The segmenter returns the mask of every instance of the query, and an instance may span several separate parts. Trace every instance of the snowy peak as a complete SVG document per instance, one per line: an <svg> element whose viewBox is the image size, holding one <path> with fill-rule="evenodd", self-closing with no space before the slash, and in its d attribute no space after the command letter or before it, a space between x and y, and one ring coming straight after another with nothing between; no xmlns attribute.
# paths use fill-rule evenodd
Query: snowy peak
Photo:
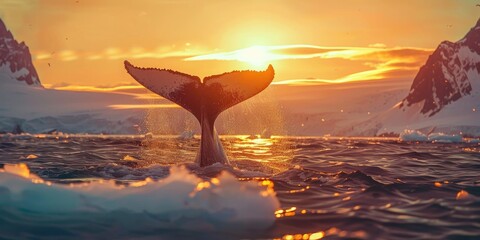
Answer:
<svg viewBox="0 0 480 240"><path fill-rule="evenodd" d="M11 32L6 27L2 20L0 18L0 83L3 81L11 81L13 79L24 82L28 85L39 87L43 87L42 86L35 68L34 68L31 55L29 49L24 42L18 43L14 38Z"/></svg>
<svg viewBox="0 0 480 240"><path fill-rule="evenodd" d="M432 116L441 111L445 106L454 102L466 96L479 91L480 83L479 75L480 73L480 19L475 26L469 31L464 38L455 43L447 41L442 42L428 59L424 66L421 67L414 80L408 95L399 106L403 108L418 104L423 104L420 113L428 116Z"/></svg>
<svg viewBox="0 0 480 240"><path fill-rule="evenodd" d="M10 31L9 32L2 20L0 18L0 36L4 37L5 38L13 39L13 36Z"/></svg>
<svg viewBox="0 0 480 240"><path fill-rule="evenodd" d="M460 42L466 46L473 52L480 54L480 18L479 20L476 25L476 26L471 29L462 40L458 41Z"/></svg>

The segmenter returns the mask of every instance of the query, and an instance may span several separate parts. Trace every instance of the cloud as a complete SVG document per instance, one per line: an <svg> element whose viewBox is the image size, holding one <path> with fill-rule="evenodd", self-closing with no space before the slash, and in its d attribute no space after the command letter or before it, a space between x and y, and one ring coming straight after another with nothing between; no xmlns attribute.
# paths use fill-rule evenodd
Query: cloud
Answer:
<svg viewBox="0 0 480 240"><path fill-rule="evenodd" d="M293 59L342 59L360 62L371 69L351 74L337 79L321 79L309 77L298 79L292 79L276 81L274 84L286 84L290 85L299 84L304 85L342 83L354 81L366 81L382 79L394 77L409 77L417 72L420 66L422 66L426 58L432 53L432 49L404 47L398 47L388 48L383 44L378 43L365 47L326 47L311 45L292 45L270 46L257 46L226 52L222 52L186 58L185 61L199 61L212 60L235 61L264 63L274 61Z"/></svg>
<svg viewBox="0 0 480 240"><path fill-rule="evenodd" d="M423 55L432 51L431 49L413 48L404 48L400 47L390 48L378 48L379 44L375 44L376 47L326 47L311 45L291 45L269 46L255 46L228 52L222 52L191 57L184 59L187 61L214 60L225 60L248 61L247 57L251 54L261 55L266 60L270 61L290 59L299 59L322 58L326 59L331 58L338 58L354 60L376 60L395 57L414 57L418 55Z"/></svg>
<svg viewBox="0 0 480 240"><path fill-rule="evenodd" d="M256 46L224 52L212 52L200 47L195 47L190 42L185 44L164 46L149 50L139 47L135 47L125 50L118 48L110 47L98 52L83 53L70 50L62 51L58 54L39 52L36 56L37 60L44 60L54 58L64 61L87 60L116 60L120 59L163 58L176 57L188 61L233 61L246 62L253 66L262 67L266 64L274 61L307 59L313 61L317 59L339 59L351 61L369 68L334 79L326 79L313 76L299 76L295 79L278 79L273 84L323 84L342 83L354 81L365 81L392 78L412 77L423 64L428 55L432 53L432 49L405 47L387 47L383 44L379 43L372 44L367 47L330 47L311 45L287 45L265 46ZM83 91L108 91L126 93L126 88L102 88L82 86L62 86L55 89ZM149 99L159 97L138 93L137 97ZM139 86L131 87L129 91L133 89L144 89Z"/></svg>
<svg viewBox="0 0 480 240"><path fill-rule="evenodd" d="M328 53L346 50L342 48L333 48L310 45L282 45L280 46L254 46L228 52L222 52L196 56L187 58L184 60L189 61L214 60L222 60L250 62L254 58L261 58L265 61L270 61L290 59L303 59L323 57L328 57Z"/></svg>
<svg viewBox="0 0 480 240"><path fill-rule="evenodd" d="M146 90L144 87L137 84L133 84L125 83L120 84L111 86L90 86L74 85L70 85L67 83L61 83L57 84L52 85L48 84L43 84L46 88L65 91L76 91L95 92L112 93L128 95L133 96L138 99L165 99L158 95Z"/></svg>
<svg viewBox="0 0 480 240"><path fill-rule="evenodd" d="M35 60L45 60L50 59L63 61L84 60L108 60L131 59L160 59L174 57L182 58L205 54L212 51L200 46L196 46L188 42L184 44L164 46L158 47L154 49L146 49L138 47L133 47L129 49L124 49L113 47L109 47L99 51L92 51L84 52L86 51L65 50L61 51L57 54L53 53L48 53L45 51L37 51L33 53Z"/></svg>
<svg viewBox="0 0 480 240"><path fill-rule="evenodd" d="M76 52L69 50L65 50L61 52L60 52L59 56L62 61L70 61L77 60L78 58L78 56Z"/></svg>
<svg viewBox="0 0 480 240"><path fill-rule="evenodd" d="M51 88L58 90L80 91L104 92L130 92L133 90L141 89L145 89L145 88L139 85L132 85L110 86L90 86L72 85L68 85L65 83L61 83L63 84L48 86Z"/></svg>
<svg viewBox="0 0 480 240"><path fill-rule="evenodd" d="M383 48L387 47L386 46L385 44L381 43L375 43L373 44L369 44L368 47Z"/></svg>
<svg viewBox="0 0 480 240"><path fill-rule="evenodd" d="M38 60L50 59L52 56L52 54L48 53L40 52L36 54L35 57Z"/></svg>

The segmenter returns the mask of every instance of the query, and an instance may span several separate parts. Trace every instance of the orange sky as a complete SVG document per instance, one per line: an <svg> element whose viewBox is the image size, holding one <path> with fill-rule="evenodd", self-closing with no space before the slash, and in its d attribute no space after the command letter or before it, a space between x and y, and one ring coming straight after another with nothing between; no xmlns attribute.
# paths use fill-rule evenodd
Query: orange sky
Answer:
<svg viewBox="0 0 480 240"><path fill-rule="evenodd" d="M111 87L135 84L123 67L123 60L127 59L138 66L169 68L195 75L204 76L240 69L260 69L271 63L275 66L277 84L313 84L384 79L402 79L411 82L415 74L434 48L443 40L457 41L475 24L480 14L480 8L475 0L458 1L422 0L387 1L383 0L352 1L266 1L245 1L141 0L137 1L117 0L100 1L92 0L1 0L0 5L0 16L19 41L25 41L33 54L34 62L43 84L48 87L71 89L75 86Z"/></svg>

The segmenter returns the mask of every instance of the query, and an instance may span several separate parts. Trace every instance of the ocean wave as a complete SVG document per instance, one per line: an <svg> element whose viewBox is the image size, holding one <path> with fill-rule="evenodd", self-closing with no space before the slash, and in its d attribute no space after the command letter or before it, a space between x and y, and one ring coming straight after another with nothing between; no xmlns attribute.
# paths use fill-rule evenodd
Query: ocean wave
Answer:
<svg viewBox="0 0 480 240"><path fill-rule="evenodd" d="M19 195L11 194L11 188L18 185L19 180L0 189L0 199L12 202L8 205L0 203L0 233L2 238L13 239L42 237L46 239L64 238L183 239L285 239L322 236L327 239L417 239L474 239L480 235L480 225L475 221L480 215L480 182L478 178L480 144L473 142L451 143L407 142L396 139L320 138L284 138L253 140L236 137L222 139L233 166L213 165L202 169L194 161L199 139L180 140L173 137L156 136L151 139L127 136L39 136L28 138L16 137L0 142L0 165L26 163L31 172L53 185L49 187L39 183L27 188ZM40 193L40 186L50 189L70 190L70 183L91 186L111 185L122 189L105 191L100 196L80 191L69 200L59 195ZM224 219L233 219L238 211L261 215L259 208L269 208L269 220L261 220L271 225L253 230L239 230L254 223L237 221L224 223ZM47 201L40 196L48 196L53 205L58 198L59 205L94 203L85 205L80 211L65 213L36 211L36 198L40 205ZM190 202L198 205L195 209L190 205L178 211L157 212L151 209L141 210L149 206L144 201L166 211L161 200L164 196L174 199L175 203ZM273 184L278 205L259 200L250 202L244 199L259 195L268 187L262 183ZM124 205L107 204L105 199L111 192L122 193L129 196L117 196ZM200 183L209 182L210 187L202 190L203 194L190 197ZM174 176L182 176L182 182L168 185L163 183ZM159 185L162 197L146 191ZM231 176L233 184L219 178L223 173ZM150 179L144 188L129 186ZM256 191L241 190L250 184L255 185ZM225 201L235 205L230 209L221 204ZM221 186L214 185L211 179L220 179ZM233 192L229 195L223 193L228 186ZM185 174L174 173L181 166ZM225 210L216 211L215 205ZM187 180L191 175L195 181Z"/></svg>

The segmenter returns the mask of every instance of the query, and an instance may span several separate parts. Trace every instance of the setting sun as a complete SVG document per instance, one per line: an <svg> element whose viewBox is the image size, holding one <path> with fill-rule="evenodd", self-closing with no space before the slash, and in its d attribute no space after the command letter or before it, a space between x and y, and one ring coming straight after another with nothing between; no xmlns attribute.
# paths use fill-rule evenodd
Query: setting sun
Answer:
<svg viewBox="0 0 480 240"><path fill-rule="evenodd" d="M223 52L211 54L197 56L185 59L185 60L190 61L213 60L217 60L238 61L248 63L251 67L256 68L263 68L269 64L273 60L280 58L282 56L277 56L271 52L272 47L262 46L254 46L246 48L237 50L229 52Z"/></svg>
<svg viewBox="0 0 480 240"><path fill-rule="evenodd" d="M268 50L263 47L259 46L254 46L238 51L236 55L236 58L240 61L247 62L251 64L256 67L262 66L272 59Z"/></svg>

